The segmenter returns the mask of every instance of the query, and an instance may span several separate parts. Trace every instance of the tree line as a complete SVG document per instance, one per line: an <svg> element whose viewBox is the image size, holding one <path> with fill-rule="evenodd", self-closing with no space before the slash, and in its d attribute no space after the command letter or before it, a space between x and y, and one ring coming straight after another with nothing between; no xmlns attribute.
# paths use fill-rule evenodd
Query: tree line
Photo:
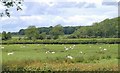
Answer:
<svg viewBox="0 0 120 73"><path fill-rule="evenodd" d="M4 34L7 32L3 31L2 34L2 40L6 40L9 39L5 37L7 36L14 35L24 35L25 39L31 40L42 39L40 40L47 39L59 39L61 35L62 37L66 36L65 38L69 39L78 38L118 38L118 32L119 34L118 26L118 22L120 18L120 17L116 17L118 18L108 19L106 19L101 22L93 23L93 25L89 26L74 26L74 27L72 26L64 27L59 24L53 27L54 26L46 27L41 27L37 28L34 26L30 26L26 29L20 29L19 32L12 32L10 33L9 31L9 35ZM9 40L11 38L10 36Z"/></svg>

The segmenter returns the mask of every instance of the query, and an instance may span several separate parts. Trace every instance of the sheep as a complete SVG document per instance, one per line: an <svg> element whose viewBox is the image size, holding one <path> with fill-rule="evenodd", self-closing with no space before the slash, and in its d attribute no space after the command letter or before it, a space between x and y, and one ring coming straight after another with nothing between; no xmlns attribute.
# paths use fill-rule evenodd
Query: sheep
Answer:
<svg viewBox="0 0 120 73"><path fill-rule="evenodd" d="M64 46L65 50L69 50L69 48L65 47Z"/></svg>
<svg viewBox="0 0 120 73"><path fill-rule="evenodd" d="M65 50L69 50L69 48L65 48Z"/></svg>
<svg viewBox="0 0 120 73"><path fill-rule="evenodd" d="M84 52L80 51L81 54Z"/></svg>
<svg viewBox="0 0 120 73"><path fill-rule="evenodd" d="M103 47L98 47L101 49Z"/></svg>
<svg viewBox="0 0 120 73"><path fill-rule="evenodd" d="M108 49L105 48L102 50L106 51Z"/></svg>
<svg viewBox="0 0 120 73"><path fill-rule="evenodd" d="M47 51L46 50L46 54L51 52Z"/></svg>
<svg viewBox="0 0 120 73"><path fill-rule="evenodd" d="M74 49L75 48L70 46L70 49Z"/></svg>
<svg viewBox="0 0 120 73"><path fill-rule="evenodd" d="M56 52L51 52L53 54Z"/></svg>
<svg viewBox="0 0 120 73"><path fill-rule="evenodd" d="M4 49L4 47L1 47L1 49Z"/></svg>
<svg viewBox="0 0 120 73"><path fill-rule="evenodd" d="M67 58L72 59L74 58L71 56L67 56Z"/></svg>
<svg viewBox="0 0 120 73"><path fill-rule="evenodd" d="M74 47L76 46L74 45L73 45Z"/></svg>
<svg viewBox="0 0 120 73"><path fill-rule="evenodd" d="M70 49L74 49L75 45L72 45L74 46Z"/></svg>
<svg viewBox="0 0 120 73"><path fill-rule="evenodd" d="M13 52L9 52L11 53L7 53L7 55L13 55L15 53Z"/></svg>

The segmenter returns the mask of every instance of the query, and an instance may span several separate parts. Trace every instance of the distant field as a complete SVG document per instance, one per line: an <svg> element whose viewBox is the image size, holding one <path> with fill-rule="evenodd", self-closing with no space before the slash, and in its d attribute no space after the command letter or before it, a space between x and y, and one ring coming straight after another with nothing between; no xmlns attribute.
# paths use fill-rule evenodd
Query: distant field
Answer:
<svg viewBox="0 0 120 73"><path fill-rule="evenodd" d="M53 44L47 45L49 44L33 44L27 45L29 44L23 45L16 44L14 45L2 45L2 54L3 66L3 70L7 69L5 68L12 70L18 70L20 66L21 68L29 71L30 70L54 70L52 71L61 70L75 70L80 71L87 70L85 71L92 70L110 70L115 71L113 70L118 70L118 44L87 44L81 45L83 44L73 45L75 44L67 45L63 44L59 45ZM13 54L9 55L7 54L10 53L11 53L14 52ZM72 57L72 59L67 57L70 56ZM65 49L68 48L69 48L69 50Z"/></svg>

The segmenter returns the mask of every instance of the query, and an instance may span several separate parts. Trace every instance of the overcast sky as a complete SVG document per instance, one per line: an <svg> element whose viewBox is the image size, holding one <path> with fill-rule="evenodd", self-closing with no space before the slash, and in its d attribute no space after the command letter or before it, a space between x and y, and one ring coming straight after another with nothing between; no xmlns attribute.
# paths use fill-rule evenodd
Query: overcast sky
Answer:
<svg viewBox="0 0 120 73"><path fill-rule="evenodd" d="M92 25L92 23L97 22L99 22L107 18L113 18L118 16L118 3L116 3L120 0L23 0L25 1L22 8L23 8L23 10L18 12L13 7L11 10L11 17L4 17L0 18L0 25L2 28L1 27L0 32L5 31L15 32L20 30L26 28L31 25L34 25L38 27L45 27L54 26L58 24L61 24L63 26L83 26ZM4 8L0 3L0 11L1 13L4 9Z"/></svg>

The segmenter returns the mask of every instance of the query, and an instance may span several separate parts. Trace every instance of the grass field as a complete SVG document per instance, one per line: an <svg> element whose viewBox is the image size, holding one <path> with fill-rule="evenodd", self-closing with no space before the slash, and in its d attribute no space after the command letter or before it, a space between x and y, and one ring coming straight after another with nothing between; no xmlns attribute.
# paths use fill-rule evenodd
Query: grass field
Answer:
<svg viewBox="0 0 120 73"><path fill-rule="evenodd" d="M20 68L24 69L25 70L54 70L52 71L61 70L75 70L79 71L90 70L110 70L114 71L118 70L118 44L80 44L76 45L72 44L71 45L63 44L59 45L59 44L23 44L19 45L21 44L17 44L13 45L2 45L1 47L2 51L3 69L3 70L8 69L13 70L17 70ZM12 53L13 51L13 54L8 55L8 53ZM71 57L73 58L68 58Z"/></svg>

